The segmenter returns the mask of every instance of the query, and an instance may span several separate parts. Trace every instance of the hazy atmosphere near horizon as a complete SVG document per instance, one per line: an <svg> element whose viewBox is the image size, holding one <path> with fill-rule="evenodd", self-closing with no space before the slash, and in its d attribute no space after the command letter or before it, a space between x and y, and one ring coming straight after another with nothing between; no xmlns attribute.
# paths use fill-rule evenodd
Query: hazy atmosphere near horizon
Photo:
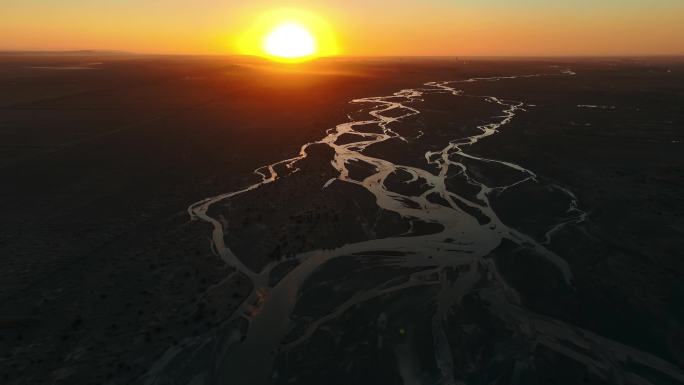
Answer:
<svg viewBox="0 0 684 385"><path fill-rule="evenodd" d="M420 55L441 56L655 55L684 54L684 2L677 0L561 0L557 1L527 0L516 1L498 0L345 1L319 0L268 1L170 0L66 0L56 1L34 0L3 0L0 50L66 50L99 49L128 51L140 53L207 54L238 54L234 41L266 10L276 8L300 8L315 12L334 26L344 54L356 56Z"/></svg>
<svg viewBox="0 0 684 385"><path fill-rule="evenodd" d="M508 385L684 385L684 2L680 0L478 0L277 1L201 0L0 0L0 385Z"/></svg>

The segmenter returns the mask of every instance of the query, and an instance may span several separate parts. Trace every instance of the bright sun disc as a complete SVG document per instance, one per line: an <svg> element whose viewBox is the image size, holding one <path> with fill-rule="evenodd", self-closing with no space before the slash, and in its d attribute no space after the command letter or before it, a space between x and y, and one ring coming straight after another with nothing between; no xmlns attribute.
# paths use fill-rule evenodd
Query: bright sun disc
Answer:
<svg viewBox="0 0 684 385"><path fill-rule="evenodd" d="M273 56L282 58L291 59L301 58L314 55L316 52L316 40L309 30L299 24L292 22L288 22L278 26L264 38L263 48L266 53Z"/></svg>
<svg viewBox="0 0 684 385"><path fill-rule="evenodd" d="M269 10L255 18L251 26L244 31L236 40L238 52L247 55L261 56L276 61L286 63L301 63L321 57L326 57L338 55L340 51L335 34L329 24L321 16L305 10L288 8Z"/></svg>

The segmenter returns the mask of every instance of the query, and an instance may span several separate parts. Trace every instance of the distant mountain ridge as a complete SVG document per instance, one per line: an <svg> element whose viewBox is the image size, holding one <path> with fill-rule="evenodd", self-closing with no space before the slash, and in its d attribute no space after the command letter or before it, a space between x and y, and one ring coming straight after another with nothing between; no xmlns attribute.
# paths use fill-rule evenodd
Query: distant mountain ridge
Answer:
<svg viewBox="0 0 684 385"><path fill-rule="evenodd" d="M20 50L8 50L6 51L0 50L0 55L3 56L27 55L44 56L90 56L113 55L130 55L130 52L113 50L76 50L54 51L42 51Z"/></svg>

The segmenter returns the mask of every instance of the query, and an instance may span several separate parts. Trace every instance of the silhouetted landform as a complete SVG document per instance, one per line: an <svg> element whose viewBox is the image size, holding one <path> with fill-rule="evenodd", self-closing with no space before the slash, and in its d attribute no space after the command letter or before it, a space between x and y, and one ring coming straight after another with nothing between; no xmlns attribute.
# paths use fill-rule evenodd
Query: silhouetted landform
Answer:
<svg viewBox="0 0 684 385"><path fill-rule="evenodd" d="M684 382L684 261L684 171L683 140L684 61L678 58L488 60L456 58L327 59L292 67L254 59L107 55L3 55L0 59L0 264L0 381L4 384L462 384L678 384Z"/></svg>
<svg viewBox="0 0 684 385"><path fill-rule="evenodd" d="M24 58L37 56L46 57L49 61L53 61L59 57L86 56L101 56L124 55L128 56L130 58L132 54L124 51L110 50L82 50L60 51L13 51L9 50L7 51L0 51L0 56L19 56Z"/></svg>

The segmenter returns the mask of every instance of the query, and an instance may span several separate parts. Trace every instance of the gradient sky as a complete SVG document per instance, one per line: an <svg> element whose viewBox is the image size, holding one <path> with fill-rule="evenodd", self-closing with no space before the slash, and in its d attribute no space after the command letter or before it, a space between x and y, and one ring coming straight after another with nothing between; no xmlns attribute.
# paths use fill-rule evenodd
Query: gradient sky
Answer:
<svg viewBox="0 0 684 385"><path fill-rule="evenodd" d="M180 0L0 0L0 50L48 50L105 49L152 53L226 54L235 53L235 40L260 13L273 8L292 7L310 10L328 20L335 30L343 53L350 55L618 55L645 54L684 54L684 0L374 0L294 0L290 1Z"/></svg>

